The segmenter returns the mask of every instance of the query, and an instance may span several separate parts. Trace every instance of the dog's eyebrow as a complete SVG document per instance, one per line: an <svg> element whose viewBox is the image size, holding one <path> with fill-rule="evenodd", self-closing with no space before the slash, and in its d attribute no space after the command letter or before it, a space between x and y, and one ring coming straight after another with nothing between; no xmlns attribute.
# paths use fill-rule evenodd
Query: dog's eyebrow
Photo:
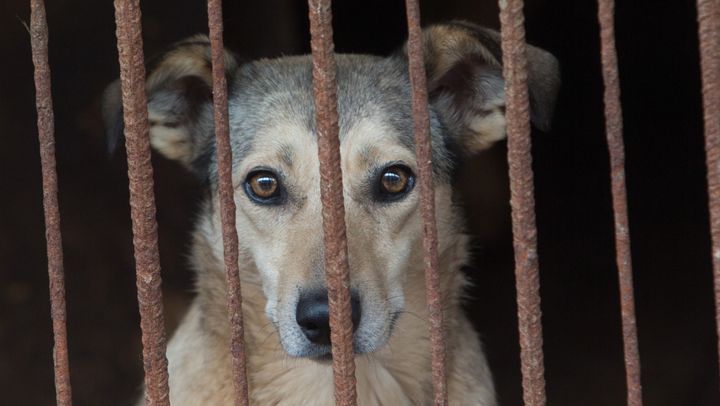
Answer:
<svg viewBox="0 0 720 406"><path fill-rule="evenodd" d="M290 145L285 143L280 146L278 155L283 162L289 167L293 167L293 161L295 154L294 148Z"/></svg>
<svg viewBox="0 0 720 406"><path fill-rule="evenodd" d="M371 145L367 145L360 148L359 154L363 162L368 166L373 166L377 161L377 151L375 147Z"/></svg>

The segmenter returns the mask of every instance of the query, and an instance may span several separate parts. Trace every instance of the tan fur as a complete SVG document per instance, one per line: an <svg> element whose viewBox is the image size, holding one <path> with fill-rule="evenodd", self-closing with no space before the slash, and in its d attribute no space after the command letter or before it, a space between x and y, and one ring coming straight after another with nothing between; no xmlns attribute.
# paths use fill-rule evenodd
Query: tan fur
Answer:
<svg viewBox="0 0 720 406"><path fill-rule="evenodd" d="M197 76L210 85L212 84L212 74L210 62L209 38L204 35L196 35L188 38L176 45L177 48L166 53L148 78L146 87L151 88L170 77ZM225 64L227 69L230 70L237 68L237 63L232 55L226 52L225 55Z"/></svg>
<svg viewBox="0 0 720 406"><path fill-rule="evenodd" d="M438 79L459 61L469 55L481 55L484 61L495 68L501 68L500 64L488 50L483 45L473 38L471 34L466 30L450 26L438 25L427 28L423 31L424 41L424 53L427 66L428 64L429 81L431 82Z"/></svg>
<svg viewBox="0 0 720 406"><path fill-rule="evenodd" d="M473 151L482 151L492 146L498 141L505 139L506 135L506 121L505 116L499 108L491 109L485 116L474 116L466 117L466 124L469 133L468 140L472 140L466 146Z"/></svg>
<svg viewBox="0 0 720 406"><path fill-rule="evenodd" d="M156 113L151 110L149 113L150 132L151 136L150 138L151 146L170 159L178 160L184 164L189 166L189 160L192 156L192 144L187 129L183 127L171 128L164 124L165 117Z"/></svg>

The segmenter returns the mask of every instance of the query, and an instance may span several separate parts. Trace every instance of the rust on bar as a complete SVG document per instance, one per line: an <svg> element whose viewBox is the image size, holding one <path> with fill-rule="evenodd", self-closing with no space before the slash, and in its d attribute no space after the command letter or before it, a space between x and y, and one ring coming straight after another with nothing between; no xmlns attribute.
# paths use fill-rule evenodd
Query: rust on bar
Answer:
<svg viewBox="0 0 720 406"><path fill-rule="evenodd" d="M606 133L610 159L611 180L614 220L616 259L618 271L626 378L628 406L642 406L642 398L640 364L635 311L632 265L625 176L625 160L623 136L623 126L617 57L614 28L614 0L598 0L598 17L600 26L601 54L604 85L604 98Z"/></svg>
<svg viewBox="0 0 720 406"><path fill-rule="evenodd" d="M714 283L717 333L718 337L718 351L720 355L720 2L716 0L697 0L701 66L706 159L707 171L710 219L710 227L712 239L712 256L714 275Z"/></svg>
<svg viewBox="0 0 720 406"><path fill-rule="evenodd" d="M530 132L529 103L527 80L527 61L522 0L499 0L503 59L503 72L505 80L506 112L508 143L508 156L511 194L512 226L514 244L519 333L521 352L521 368L523 379L523 398L526 406L544 406L546 402L542 337L540 286L537 245L537 235L534 206L534 192Z"/></svg>
<svg viewBox="0 0 720 406"><path fill-rule="evenodd" d="M356 405L356 385L350 297L346 229L341 168L336 86L336 65L334 57L331 5L331 0L308 0L309 12L317 135L320 166L320 184L325 252L325 270L328 289L333 366L336 404L340 406Z"/></svg>
<svg viewBox="0 0 720 406"><path fill-rule="evenodd" d="M234 378L235 404L239 406L249 405L242 307L242 300L239 269L238 236L236 226L236 206L234 200L234 190L232 178L232 152L229 133L227 82L225 74L225 56L223 40L222 0L208 0L208 20L212 59L214 116L218 166L218 183L221 214L228 300L228 312L230 327L230 348Z"/></svg>
<svg viewBox="0 0 720 406"><path fill-rule="evenodd" d="M36 94L36 104L43 187L43 201L46 233L49 285L52 323L54 339L53 353L55 378L56 401L59 406L70 406L72 401L67 342L65 291L62 244L58 198L58 182L56 168L54 129L54 116L51 89L51 78L48 54L48 30L44 0L31 0L30 32Z"/></svg>
<svg viewBox="0 0 720 406"><path fill-rule="evenodd" d="M165 336L155 202L153 188L154 184L149 139L147 101L145 86L145 72L139 0L115 0L116 35L119 55L126 148L127 154L130 200L136 272L136 281L142 333L143 357L145 376L145 398L147 406L170 406L169 394Z"/></svg>
<svg viewBox="0 0 720 406"><path fill-rule="evenodd" d="M406 0L406 10L408 26L408 44L409 72L412 91L412 103L416 151L420 189L420 210L423 222L423 240L426 294L431 352L431 364L434 400L435 406L448 405L448 398L446 372L446 357L443 324L442 302L440 294L440 282L437 253L438 246L435 216L435 200L433 183L432 154L427 89L419 5L417 0Z"/></svg>

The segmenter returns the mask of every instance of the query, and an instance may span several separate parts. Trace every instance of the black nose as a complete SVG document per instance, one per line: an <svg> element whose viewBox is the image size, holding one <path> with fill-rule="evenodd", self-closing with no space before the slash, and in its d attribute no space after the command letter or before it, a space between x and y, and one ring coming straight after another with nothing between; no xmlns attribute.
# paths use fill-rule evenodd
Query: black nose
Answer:
<svg viewBox="0 0 720 406"><path fill-rule="evenodd" d="M301 329L304 334L312 343L324 345L330 344L329 310L327 292L326 290L321 290L301 294L296 310L296 320ZM351 300L353 331L357 329L360 319L361 311L359 298L354 292L351 296Z"/></svg>

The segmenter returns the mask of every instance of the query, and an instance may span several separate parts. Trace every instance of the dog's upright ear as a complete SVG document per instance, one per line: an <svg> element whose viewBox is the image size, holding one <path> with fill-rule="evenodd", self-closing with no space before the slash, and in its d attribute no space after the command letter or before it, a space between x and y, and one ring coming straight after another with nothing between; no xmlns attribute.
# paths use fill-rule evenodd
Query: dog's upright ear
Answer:
<svg viewBox="0 0 720 406"><path fill-rule="evenodd" d="M464 151L473 153L487 148L497 141L505 138L505 107L504 84L502 73L502 53L499 32L466 22L453 22L424 28L424 54L430 100L448 128L455 143ZM542 49L527 45L528 67L528 82L531 110L531 121L538 128L544 131L549 130L560 82L559 64L555 57Z"/></svg>
<svg viewBox="0 0 720 406"><path fill-rule="evenodd" d="M151 146L166 157L177 160L202 177L207 176L207 169L214 146L214 127L212 113L212 71L210 41L205 35L197 35L178 43L149 63L146 87L148 97L149 133ZM117 80L108 86L103 96L103 116L108 134L108 146L111 153L123 139L124 128L123 123L120 81ZM230 86L238 65L234 56L226 51L225 56L226 75Z"/></svg>

